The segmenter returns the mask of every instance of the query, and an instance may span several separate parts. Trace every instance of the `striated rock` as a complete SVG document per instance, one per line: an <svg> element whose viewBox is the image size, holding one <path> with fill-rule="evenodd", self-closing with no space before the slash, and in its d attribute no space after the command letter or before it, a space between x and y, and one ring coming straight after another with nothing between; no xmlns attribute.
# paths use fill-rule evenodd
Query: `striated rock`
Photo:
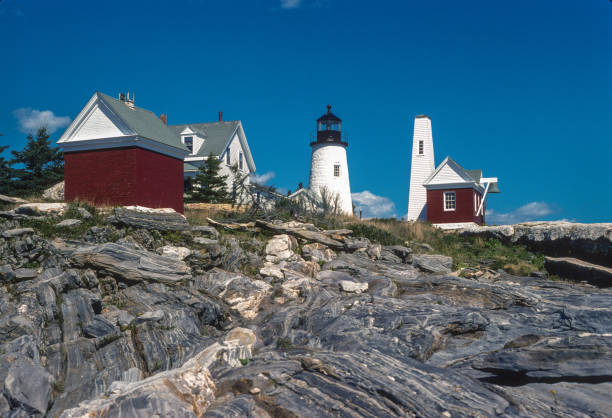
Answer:
<svg viewBox="0 0 612 418"><path fill-rule="evenodd" d="M30 235L34 233L34 230L31 228L15 228L17 229L13 229L7 230L2 232L2 237L7 238L12 238L19 237L25 235Z"/></svg>
<svg viewBox="0 0 612 418"><path fill-rule="evenodd" d="M218 374L217 395L223 395L222 388L238 388L238 382L246 382L240 393L256 393L259 399L267 399L267 409L277 411L284 416L326 417L332 415L349 415L378 417L389 416L494 416L504 414L512 415L512 408L507 400L484 387L477 381L450 370L440 369L409 359L404 362L377 352L367 353L354 353L349 356L329 351L313 351L301 349L284 356L269 352L258 356L244 368L230 370L225 369ZM242 408L247 409L243 416L252 416L257 409L250 409L247 402ZM212 411L216 413L219 409L218 403Z"/></svg>
<svg viewBox="0 0 612 418"><path fill-rule="evenodd" d="M14 271L14 279L15 281L19 281L30 280L36 278L38 275L38 271L34 269L28 268L19 268Z"/></svg>
<svg viewBox="0 0 612 418"><path fill-rule="evenodd" d="M208 238L217 240L220 236L219 232L213 227L211 226L203 226L197 225L199 226L192 226L191 229L190 229L192 233L202 235Z"/></svg>
<svg viewBox="0 0 612 418"><path fill-rule="evenodd" d="M164 311L160 310L156 310L154 311L149 311L145 313L137 318L136 319L136 323L153 322L157 322L161 321L164 317L165 315Z"/></svg>
<svg viewBox="0 0 612 418"><path fill-rule="evenodd" d="M15 209L15 213L20 215L37 216L46 215L44 216L55 215L62 215L67 209L68 205L65 203L27 203L19 206Z"/></svg>
<svg viewBox="0 0 612 418"><path fill-rule="evenodd" d="M405 263L411 263L412 261L412 250L409 248L403 246L395 245L393 246L384 246L383 249L392 252L395 256L399 257L402 262Z"/></svg>
<svg viewBox="0 0 612 418"><path fill-rule="evenodd" d="M470 235L478 235L496 238L507 242L523 244L534 250L539 251L551 256L571 256L607 266L612 268L612 223L583 224L559 221L551 222L530 222L513 225L477 227L461 230L460 233Z"/></svg>
<svg viewBox="0 0 612 418"><path fill-rule="evenodd" d="M0 203L5 204L15 204L26 203L27 201L18 197L13 197L5 195L0 194Z"/></svg>
<svg viewBox="0 0 612 418"><path fill-rule="evenodd" d="M282 269L279 264L272 263L270 262L266 262L263 267L259 270L259 272L262 276L275 278L278 279L284 279L284 274Z"/></svg>
<svg viewBox="0 0 612 418"><path fill-rule="evenodd" d="M271 239L268 242L265 248L266 260L267 261L276 263L283 260L296 259L296 255L293 251L298 247L297 240L293 237L286 234L279 235L276 235Z"/></svg>
<svg viewBox="0 0 612 418"><path fill-rule="evenodd" d="M77 219L66 219L56 224L55 226L59 228L70 228L78 226L82 224L82 221Z"/></svg>
<svg viewBox="0 0 612 418"><path fill-rule="evenodd" d="M52 376L41 366L31 361L22 360L12 364L9 368L4 381L4 393L11 403L18 406L30 416L43 416L47 409L51 394L51 386L54 380Z"/></svg>
<svg viewBox="0 0 612 418"><path fill-rule="evenodd" d="M85 326L83 328L83 332L86 337L90 338L94 338L103 337L111 334L115 334L118 330L112 323L100 315L95 315L97 316Z"/></svg>
<svg viewBox="0 0 612 418"><path fill-rule="evenodd" d="M219 240L207 238L203 237L194 237L193 240L196 244L208 246L211 245L217 245Z"/></svg>
<svg viewBox="0 0 612 418"><path fill-rule="evenodd" d="M612 287L612 268L597 265L573 258L569 257L554 258L552 257L545 257L545 267L549 273L557 275L561 277L576 281L584 281L599 287Z"/></svg>
<svg viewBox="0 0 612 418"><path fill-rule="evenodd" d="M102 269L127 282L137 282L146 281L174 283L191 278L189 267L183 262L165 257L146 251L133 249L113 243L108 243L95 246L82 246L73 251L70 257L77 264L99 270Z"/></svg>
<svg viewBox="0 0 612 418"><path fill-rule="evenodd" d="M76 210L83 219L89 219L93 217L91 213L84 208L82 207L78 207Z"/></svg>
<svg viewBox="0 0 612 418"><path fill-rule="evenodd" d="M214 269L203 277L197 277L194 286L220 298L247 319L252 319L256 317L258 313L259 307L264 298L270 293L271 286L263 281L259 280L253 280L239 273L232 273L218 269Z"/></svg>
<svg viewBox="0 0 612 418"><path fill-rule="evenodd" d="M612 378L609 372L609 360L612 355L612 336L583 333L571 337L559 338L528 339L531 344L509 344L505 349L487 354L480 360L476 360L473 364L474 368L495 374L500 377L487 379L487 381L495 382L502 379L506 380L504 384L524 384L532 382L560 380L571 381L583 380L585 382L597 383L603 381L612 382Z"/></svg>
<svg viewBox="0 0 612 418"><path fill-rule="evenodd" d="M351 281L345 280L343 280L339 282L340 289L345 292L352 293L359 293L366 292L368 289L368 283L358 283Z"/></svg>
<svg viewBox="0 0 612 418"><path fill-rule="evenodd" d="M136 228L141 228L149 230L168 231L183 231L189 229L189 225L184 215L177 212L172 209L154 209L137 206L118 207L113 211L114 217L114 222L119 224Z"/></svg>
<svg viewBox="0 0 612 418"><path fill-rule="evenodd" d="M277 234L286 234L309 241L317 242L333 249L341 250L344 249L344 243L331 238L325 234L308 229L295 229L288 226L278 225L265 221L257 220L255 224L260 227L274 232Z"/></svg>
<svg viewBox="0 0 612 418"><path fill-rule="evenodd" d="M307 244L302 247L302 256L307 260L317 262L325 262L330 261L336 258L336 253L323 244L317 243L313 243L311 244Z"/></svg>
<svg viewBox="0 0 612 418"><path fill-rule="evenodd" d="M184 260L186 258L191 254L191 249L184 247L177 247L168 245L163 247L162 247L160 251L162 256L180 260Z"/></svg>
<svg viewBox="0 0 612 418"><path fill-rule="evenodd" d="M216 343L202 352L178 369L162 372L143 380L131 383L117 381L107 390L104 397L82 403L78 407L64 411L60 417L65 418L72 418L94 416L119 416L132 417L153 416L176 417L201 416L215 398L214 394L216 388L207 367L216 357L224 347Z"/></svg>
<svg viewBox="0 0 612 418"><path fill-rule="evenodd" d="M452 266L452 258L447 256L437 255L413 255L413 260L412 264L416 267L425 272L430 273L447 273L451 272Z"/></svg>
<svg viewBox="0 0 612 418"><path fill-rule="evenodd" d="M42 197L45 199L55 200L59 200L63 201L64 199L64 191L65 185L64 181L62 181L48 188L43 192Z"/></svg>

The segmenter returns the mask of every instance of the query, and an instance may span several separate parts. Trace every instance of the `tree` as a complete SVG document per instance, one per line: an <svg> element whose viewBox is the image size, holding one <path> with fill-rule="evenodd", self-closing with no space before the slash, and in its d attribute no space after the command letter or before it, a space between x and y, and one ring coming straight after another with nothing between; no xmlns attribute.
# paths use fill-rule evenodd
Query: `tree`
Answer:
<svg viewBox="0 0 612 418"><path fill-rule="evenodd" d="M199 171L194 180L195 185L193 190L192 200L199 202L212 203L224 203L229 201L229 197L227 191L227 176L219 174L221 161L211 152L206 160L200 167Z"/></svg>
<svg viewBox="0 0 612 418"><path fill-rule="evenodd" d="M57 147L51 147L46 127L42 126L37 132L36 139L30 134L27 138L27 143L25 147L22 151L12 151L13 158L10 162L11 165L23 165L23 168L14 169L15 180L15 192L20 195L38 194L42 193L45 189L63 180L64 176L64 165L63 152Z"/></svg>
<svg viewBox="0 0 612 418"><path fill-rule="evenodd" d="M10 165L10 162L3 157L1 155L8 147L8 145L0 147L0 190L0 194L8 195L12 195L14 192L14 171Z"/></svg>

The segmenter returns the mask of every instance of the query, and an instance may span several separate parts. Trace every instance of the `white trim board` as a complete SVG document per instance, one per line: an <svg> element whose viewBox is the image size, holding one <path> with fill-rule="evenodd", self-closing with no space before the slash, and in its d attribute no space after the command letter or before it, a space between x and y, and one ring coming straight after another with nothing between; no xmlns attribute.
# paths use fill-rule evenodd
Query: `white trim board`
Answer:
<svg viewBox="0 0 612 418"><path fill-rule="evenodd" d="M60 144L65 153L87 151L93 151L107 149L132 147L136 147L159 153L183 161L186 153L179 149L145 138L134 135L128 136L110 138L104 138L88 140L71 141Z"/></svg>

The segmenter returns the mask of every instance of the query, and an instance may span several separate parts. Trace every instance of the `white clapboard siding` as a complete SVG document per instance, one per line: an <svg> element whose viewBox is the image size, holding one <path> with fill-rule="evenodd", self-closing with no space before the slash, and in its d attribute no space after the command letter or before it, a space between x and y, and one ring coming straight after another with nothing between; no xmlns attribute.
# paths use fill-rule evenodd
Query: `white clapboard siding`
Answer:
<svg viewBox="0 0 612 418"><path fill-rule="evenodd" d="M416 116L414 124L414 130L412 152L408 209L407 220L426 220L426 190L423 184L433 172L435 167L434 158L434 153L431 122L430 118L426 116ZM419 141L423 141L423 154L419 154Z"/></svg>
<svg viewBox="0 0 612 418"><path fill-rule="evenodd" d="M428 184L446 184L463 183L467 181L453 169L450 165L446 164L440 170L433 179L430 180Z"/></svg>
<svg viewBox="0 0 612 418"><path fill-rule="evenodd" d="M75 141L118 137L124 135L104 112L99 107L95 107L78 129L69 139L71 141Z"/></svg>

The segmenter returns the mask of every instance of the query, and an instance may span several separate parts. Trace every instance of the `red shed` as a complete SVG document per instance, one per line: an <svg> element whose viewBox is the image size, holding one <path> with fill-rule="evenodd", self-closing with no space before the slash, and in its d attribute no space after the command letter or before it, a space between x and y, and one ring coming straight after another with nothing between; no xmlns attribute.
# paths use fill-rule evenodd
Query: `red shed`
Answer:
<svg viewBox="0 0 612 418"><path fill-rule="evenodd" d="M190 152L182 143L180 137L152 112L135 106L133 98L121 94L118 100L102 93L96 92L58 141L65 154L65 201L81 200L100 205L137 205L155 208L171 208L183 213L183 159Z"/></svg>
<svg viewBox="0 0 612 418"><path fill-rule="evenodd" d="M427 221L444 228L457 228L476 224L481 225L485 223L484 215L486 208L486 201L488 193L500 193L497 184L497 178L482 178L482 170L465 170L448 156L436 169L423 184L426 189Z"/></svg>

